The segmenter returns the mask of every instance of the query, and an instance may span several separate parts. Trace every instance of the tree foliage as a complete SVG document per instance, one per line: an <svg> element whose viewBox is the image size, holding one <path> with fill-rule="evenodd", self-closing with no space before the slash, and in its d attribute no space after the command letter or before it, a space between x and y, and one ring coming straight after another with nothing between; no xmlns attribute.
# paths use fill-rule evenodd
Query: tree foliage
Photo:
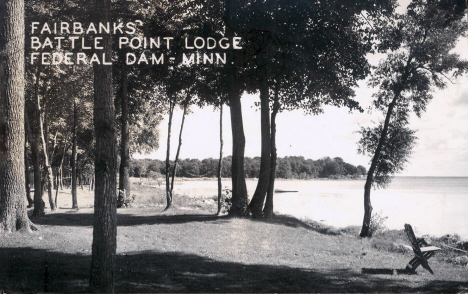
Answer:
<svg viewBox="0 0 468 294"><path fill-rule="evenodd" d="M410 129L406 126L408 122L408 114L404 112L396 113L390 122L385 144L382 149L378 158L377 165L374 174L374 178L373 185L384 188L389 184L393 176L403 170L410 157L414 145L416 140L415 131ZM383 127L383 121L377 127L362 127L360 131L361 137L358 143L358 152L362 154L375 154L378 143Z"/></svg>
<svg viewBox="0 0 468 294"><path fill-rule="evenodd" d="M364 190L364 206L365 210L362 228L360 235L364 237L370 236L369 230L372 211L372 206L370 200L371 185L383 186L387 185L394 174L401 171L407 161L415 140L414 132L407 128L408 117L412 111L419 117L425 111L435 89L443 89L453 79L467 71L468 67L468 62L452 51L460 37L466 36L467 24L463 19L466 9L466 2L457 0L413 0L408 6L406 13L392 15L391 18L376 16L374 25L380 42L375 45L377 52L387 54L374 71L369 81L369 85L378 89L374 95L373 107L386 115L384 120L378 127L361 129L362 138L359 142L361 152L368 152L372 158Z"/></svg>

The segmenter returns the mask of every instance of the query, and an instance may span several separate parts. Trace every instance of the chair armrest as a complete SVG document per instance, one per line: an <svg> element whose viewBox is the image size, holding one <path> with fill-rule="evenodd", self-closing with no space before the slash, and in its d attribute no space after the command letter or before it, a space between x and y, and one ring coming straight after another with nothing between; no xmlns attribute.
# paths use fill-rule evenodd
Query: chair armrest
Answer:
<svg viewBox="0 0 468 294"><path fill-rule="evenodd" d="M441 248L434 246L428 246L426 247L422 247L420 248L421 252L428 252L441 250Z"/></svg>

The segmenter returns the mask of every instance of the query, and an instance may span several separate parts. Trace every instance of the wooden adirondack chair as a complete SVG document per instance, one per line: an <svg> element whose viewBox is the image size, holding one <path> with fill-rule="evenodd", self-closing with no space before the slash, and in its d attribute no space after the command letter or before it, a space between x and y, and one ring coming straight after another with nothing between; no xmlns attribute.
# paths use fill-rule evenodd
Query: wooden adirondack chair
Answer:
<svg viewBox="0 0 468 294"><path fill-rule="evenodd" d="M412 228L410 224L405 224L405 232L411 244L415 257L411 259L406 268L407 272L415 273L416 268L421 265L432 274L434 274L428 263L428 259L434 255L436 251L440 250L441 248L434 246L429 246L423 238L416 238L416 237Z"/></svg>

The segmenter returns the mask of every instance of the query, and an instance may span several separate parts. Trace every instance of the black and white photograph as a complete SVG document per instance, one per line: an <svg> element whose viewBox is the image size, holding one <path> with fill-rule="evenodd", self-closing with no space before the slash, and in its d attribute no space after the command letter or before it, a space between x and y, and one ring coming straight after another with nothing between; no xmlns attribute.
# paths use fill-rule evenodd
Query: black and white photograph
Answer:
<svg viewBox="0 0 468 294"><path fill-rule="evenodd" d="M468 293L468 0L42 0L0 0L0 293Z"/></svg>

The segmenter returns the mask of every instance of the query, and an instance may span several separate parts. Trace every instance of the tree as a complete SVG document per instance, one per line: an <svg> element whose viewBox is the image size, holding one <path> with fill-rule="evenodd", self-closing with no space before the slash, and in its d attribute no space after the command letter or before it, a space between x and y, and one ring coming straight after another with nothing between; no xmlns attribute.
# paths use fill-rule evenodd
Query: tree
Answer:
<svg viewBox="0 0 468 294"><path fill-rule="evenodd" d="M184 124L190 101L190 94L188 93L187 92L186 97L182 103L183 112L182 117L180 130L179 132L178 145L171 173L171 180L170 187L169 191L170 197L167 198L167 205L165 209L166 210L172 207L172 200L174 184L176 174L178 165L179 158L182 142L182 136ZM170 128L168 131L168 142L171 142L170 141L169 134L170 136ZM168 144L168 149L170 148L169 143ZM171 116L171 120L172 118L172 114L170 114ZM167 180L167 176L166 174L166 178ZM168 153L169 155L169 150Z"/></svg>
<svg viewBox="0 0 468 294"><path fill-rule="evenodd" d="M32 216L35 217L40 217L45 215L44 208L45 204L42 199L41 175L40 156L40 151L38 139L37 130L39 129L37 125L31 125L29 118L29 116L33 116L36 114L35 107L29 104L31 103L26 103L26 115L25 113L26 131L28 135L31 151L31 158L33 166L33 176L34 188L35 186L33 201L34 199L34 208Z"/></svg>
<svg viewBox="0 0 468 294"><path fill-rule="evenodd" d="M112 67L102 64L94 64L94 129L96 141L95 152L95 192L92 255L90 277L90 291L95 292L114 292L114 278L117 228L116 205L117 198L116 191L116 138L112 80ZM110 12L111 0L94 0L95 21L105 23L111 21ZM101 52L108 57L112 56L111 38L109 34L102 34L103 42L103 48Z"/></svg>
<svg viewBox="0 0 468 294"><path fill-rule="evenodd" d="M331 1L286 1L278 0L269 2L253 1L240 16L241 31L247 32L244 43L245 59L246 66L244 72L247 79L247 88L251 91L258 89L260 93L260 105L262 129L262 148L261 167L258 185L249 207L254 217L272 216L273 188L275 175L272 166L276 166L276 153L272 139L275 139L275 119L279 110L301 108L309 113L317 114L322 112L321 105L328 104L338 106L345 106L351 109L359 109L358 103L350 98L354 96L352 87L356 86L356 81L365 77L368 72L368 64L365 58L370 49L367 34L361 30L361 20L359 16L363 11L389 13L393 8L393 1L363 1L353 2L337 0ZM268 207L262 210L266 196L268 200ZM270 103L273 109L270 128Z"/></svg>
<svg viewBox="0 0 468 294"><path fill-rule="evenodd" d="M219 136L220 142L220 154L218 162L217 174L218 186L218 195L217 204L218 206L217 211L217 215L219 215L221 211L222 206L221 202L222 192L222 176L221 176L223 165L223 129L222 131L223 126L222 122L223 116L223 103L221 100L220 107L220 122L219 127L220 125L220 138Z"/></svg>
<svg viewBox="0 0 468 294"><path fill-rule="evenodd" d="M131 188L129 178L131 153L137 150L144 153L154 150L158 147L158 135L157 126L160 120L160 114L153 110L159 110L157 103L151 103L151 96L146 93L152 93L155 84L159 83L159 77L161 70L149 70L143 66L128 66L124 61L129 50L128 48L117 48L118 42L114 42L115 46L114 48L118 53L119 61L113 61L113 70L115 78L116 94L116 107L120 112L120 143L119 190L126 192L120 193L117 205L118 208L124 207L125 199L130 197L130 190ZM152 4L147 2L143 5L137 1L122 1L118 2L114 2L112 9L113 17L124 23L139 20L145 21L145 25L137 30L136 35L143 36L152 34L147 30L152 30L156 28L160 28L163 24L155 26L149 23L155 19L160 19L159 11L161 7L159 2ZM142 54L144 49L133 50L133 53Z"/></svg>
<svg viewBox="0 0 468 294"><path fill-rule="evenodd" d="M24 119L25 102L24 95L24 33L25 29L24 22L24 0L0 0L0 7L0 233L22 230L30 231L31 224L27 215L25 193L25 179L24 144L25 140Z"/></svg>
<svg viewBox="0 0 468 294"><path fill-rule="evenodd" d="M123 66L121 76L120 86L121 113L121 133L120 156L119 181L119 190L124 192L119 193L119 197L117 207L119 208L123 206L125 199L123 198L129 198L130 194L130 190L129 171L130 160L129 117L129 102L127 86L128 82L128 77L127 70L126 66Z"/></svg>
<svg viewBox="0 0 468 294"><path fill-rule="evenodd" d="M403 169L410 153L415 139L414 132L407 128L409 112L413 111L418 117L425 111L427 103L432 99L432 91L437 88L443 88L451 81L449 74L455 77L465 72L468 68L468 62L460 59L458 55L450 52L455 46L458 39L466 34L467 26L463 19L466 8L466 2L455 0L446 1L436 0L413 0L408 7L406 13L402 15L397 14L391 19L377 19L374 23L375 29L379 31L379 38L380 42L377 47L377 51L387 53L386 58L381 61L371 77L369 84L379 89L374 95L373 107L385 114L385 119L375 128L361 128L362 137L359 143L359 151L372 156L364 189L364 216L360 237L367 237L372 236L369 230L372 213L372 207L370 199L371 186L385 187L390 181L392 176Z"/></svg>

